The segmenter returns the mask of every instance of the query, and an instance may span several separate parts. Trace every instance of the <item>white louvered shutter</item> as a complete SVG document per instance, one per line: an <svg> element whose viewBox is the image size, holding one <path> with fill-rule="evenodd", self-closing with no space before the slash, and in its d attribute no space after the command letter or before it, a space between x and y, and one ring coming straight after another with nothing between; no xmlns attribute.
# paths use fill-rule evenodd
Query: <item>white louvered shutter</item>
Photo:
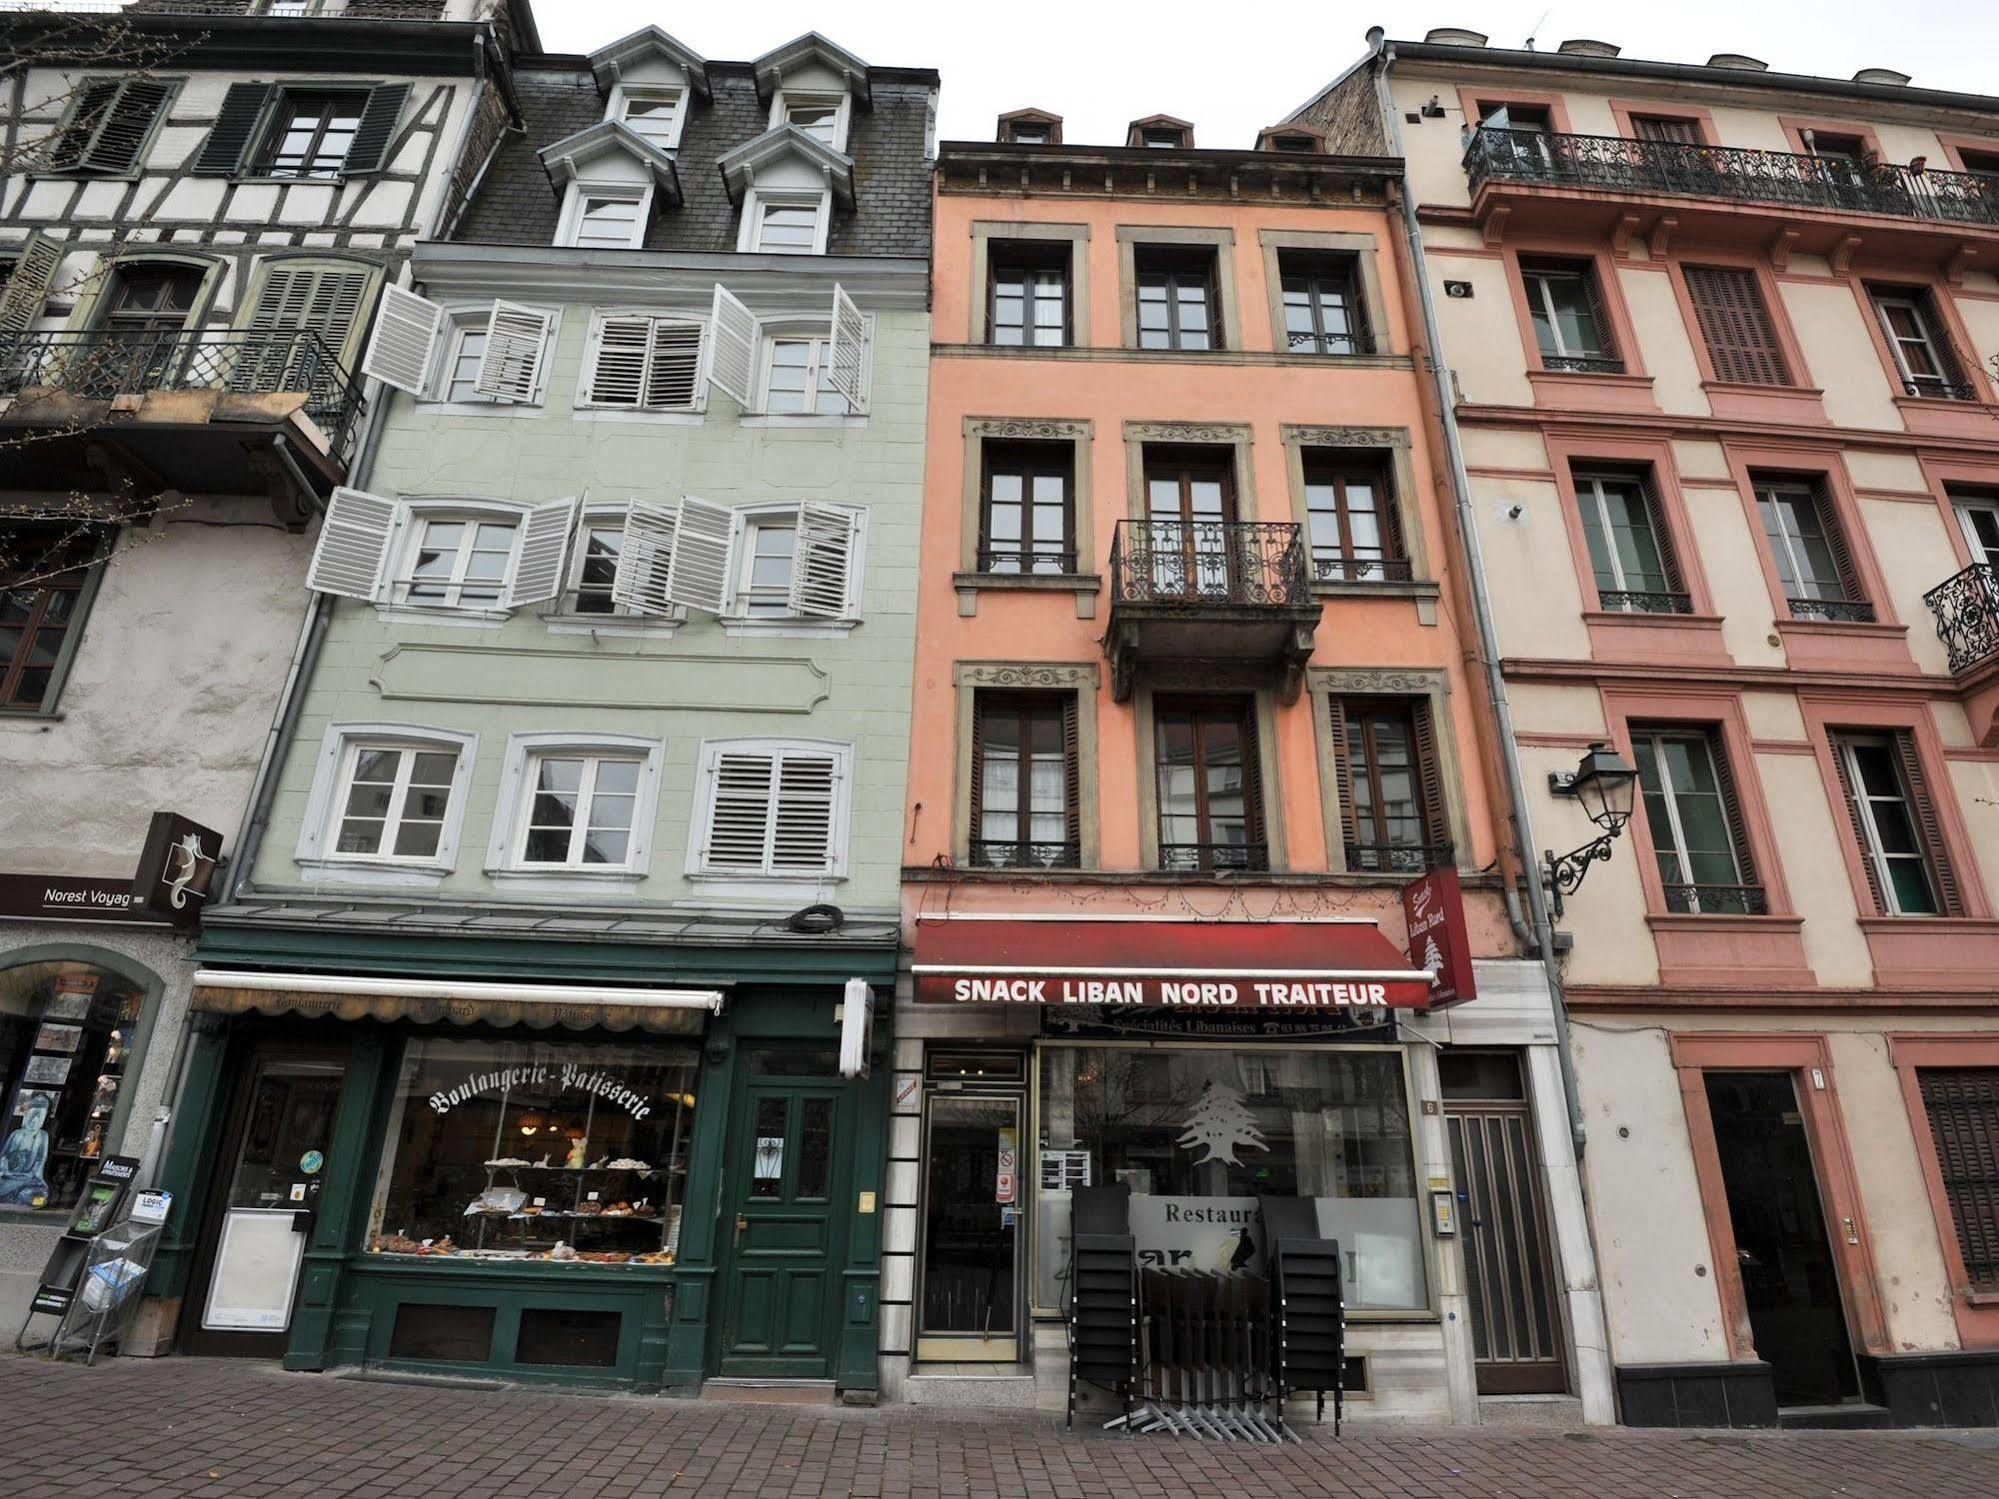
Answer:
<svg viewBox="0 0 1999 1499"><path fill-rule="evenodd" d="M496 300L489 319L486 344L473 390L489 398L526 403L532 402L538 391L553 314L538 309Z"/></svg>
<svg viewBox="0 0 1999 1499"><path fill-rule="evenodd" d="M772 830L770 865L772 873L827 872L832 866L832 839L841 767L837 755L788 749L780 755Z"/></svg>
<svg viewBox="0 0 1999 1499"><path fill-rule="evenodd" d="M645 406L663 410L693 410L699 406L702 387L705 328L700 322L657 319L652 322L650 347L645 375Z"/></svg>
<svg viewBox="0 0 1999 1499"><path fill-rule="evenodd" d="M643 615L655 616L670 615L675 609L668 592L668 579L678 520L678 506L633 500L627 515L612 587L613 603Z"/></svg>
<svg viewBox="0 0 1999 1499"><path fill-rule="evenodd" d="M563 589L571 536L574 530L580 500L571 498L534 506L521 526L513 577L502 594L501 608L513 609L554 599Z"/></svg>
<svg viewBox="0 0 1999 1499"><path fill-rule="evenodd" d="M746 409L752 408L758 350L761 342L761 326L754 314L722 285L716 284L711 314L712 342L708 372L709 381Z"/></svg>
<svg viewBox="0 0 1999 1499"><path fill-rule="evenodd" d="M667 595L673 603L720 614L728 602L734 573L735 543L738 527L734 510L688 495L680 503L677 528L668 572Z"/></svg>
<svg viewBox="0 0 1999 1499"><path fill-rule="evenodd" d="M650 318L642 316L607 316L600 322L596 353L588 384L587 398L592 404L631 407L644 405L653 325Z"/></svg>
<svg viewBox="0 0 1999 1499"><path fill-rule="evenodd" d="M714 752L709 822L703 864L712 871L752 874L768 873L778 762L774 753L722 749Z"/></svg>
<svg viewBox="0 0 1999 1499"><path fill-rule="evenodd" d="M407 393L422 395L443 325L444 307L396 285L385 286L361 371Z"/></svg>
<svg viewBox="0 0 1999 1499"><path fill-rule="evenodd" d="M849 618L854 570L858 563L859 511L844 507L804 501L799 508L788 610L794 615L834 619Z"/></svg>
<svg viewBox="0 0 1999 1499"><path fill-rule="evenodd" d="M869 408L866 375L867 320L838 283L833 290L830 334L826 356L826 377L833 389L846 398L854 414L865 414Z"/></svg>
<svg viewBox="0 0 1999 1499"><path fill-rule="evenodd" d="M379 598L389 550L401 509L398 502L349 488L336 487L331 495L308 572L308 587L315 591L368 601Z"/></svg>

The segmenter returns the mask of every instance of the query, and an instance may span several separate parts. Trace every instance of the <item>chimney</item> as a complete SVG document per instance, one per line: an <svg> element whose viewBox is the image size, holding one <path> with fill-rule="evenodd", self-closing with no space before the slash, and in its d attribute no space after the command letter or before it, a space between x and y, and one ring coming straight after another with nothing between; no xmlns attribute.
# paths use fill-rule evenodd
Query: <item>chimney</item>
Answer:
<svg viewBox="0 0 1999 1499"><path fill-rule="evenodd" d="M1614 58L1620 54L1621 48L1616 45L1600 41L1587 39L1564 40L1558 47L1558 53L1606 58Z"/></svg>
<svg viewBox="0 0 1999 1499"><path fill-rule="evenodd" d="M1707 67L1756 72L1768 71L1768 63L1744 54L1728 53L1717 53L1708 58Z"/></svg>
<svg viewBox="0 0 1999 1499"><path fill-rule="evenodd" d="M1866 84L1873 84L1889 86L1906 86L1911 81L1910 75L1888 68L1864 68L1853 74L1853 81Z"/></svg>
<svg viewBox="0 0 1999 1499"><path fill-rule="evenodd" d="M1436 27L1425 33L1424 42L1432 44L1471 47L1484 47L1488 40L1487 35L1469 29L1453 27Z"/></svg>

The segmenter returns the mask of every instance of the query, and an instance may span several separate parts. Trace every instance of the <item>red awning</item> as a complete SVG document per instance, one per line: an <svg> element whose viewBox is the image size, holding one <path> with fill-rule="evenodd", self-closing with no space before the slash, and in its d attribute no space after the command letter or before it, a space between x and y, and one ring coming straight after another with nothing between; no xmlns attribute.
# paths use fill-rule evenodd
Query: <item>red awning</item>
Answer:
<svg viewBox="0 0 1999 1499"><path fill-rule="evenodd" d="M982 914L917 919L915 939L915 997L919 1003L1111 1004L1247 1010L1420 1007L1431 1003L1431 973L1417 968L1366 919L1295 920L1267 923L987 916Z"/></svg>

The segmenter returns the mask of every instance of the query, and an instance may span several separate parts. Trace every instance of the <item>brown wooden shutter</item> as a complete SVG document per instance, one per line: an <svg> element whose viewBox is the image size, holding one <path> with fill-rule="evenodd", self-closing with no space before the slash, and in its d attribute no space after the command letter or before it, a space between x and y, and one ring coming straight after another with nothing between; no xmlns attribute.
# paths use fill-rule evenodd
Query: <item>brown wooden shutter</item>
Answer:
<svg viewBox="0 0 1999 1499"><path fill-rule="evenodd" d="M1358 257L1349 264L1347 271L1347 312L1355 353L1370 354L1376 352L1372 328L1369 321Z"/></svg>
<svg viewBox="0 0 1999 1499"><path fill-rule="evenodd" d="M1692 119L1643 115L1631 117L1636 139L1687 144L1701 144L1698 122Z"/></svg>
<svg viewBox="0 0 1999 1499"><path fill-rule="evenodd" d="M1349 849L1360 841L1355 816L1351 761L1351 738L1345 702L1337 697L1330 700L1329 728L1333 755L1334 791L1337 798L1342 838Z"/></svg>
<svg viewBox="0 0 1999 1499"><path fill-rule="evenodd" d="M1917 1069L1917 1077L1962 1260L1972 1288L1999 1289L1999 1068Z"/></svg>
<svg viewBox="0 0 1999 1499"><path fill-rule="evenodd" d="M1608 312L1605 294L1594 262L1578 262L1577 269L1580 274L1585 296L1596 328L1598 345L1595 356L1609 360L1616 360L1620 358L1613 326Z"/></svg>
<svg viewBox="0 0 1999 1499"><path fill-rule="evenodd" d="M1394 473L1391 464L1384 462L1376 473L1369 474L1377 495L1377 514L1386 555L1397 561L1409 561L1408 539L1404 531L1403 520L1394 484Z"/></svg>
<svg viewBox="0 0 1999 1499"><path fill-rule="evenodd" d="M1080 691L1064 694L1061 701L1062 741L1064 760L1065 838L1074 850L1077 864L1081 864L1081 787L1082 775L1080 739Z"/></svg>
<svg viewBox="0 0 1999 1499"><path fill-rule="evenodd" d="M1842 736L1835 735L1832 740L1833 759L1846 805L1851 829L1875 907L1873 914L1886 914L1890 909L1882 886L1880 872L1870 854L1865 814L1862 808L1847 759L1845 742Z"/></svg>
<svg viewBox="0 0 1999 1499"><path fill-rule="evenodd" d="M1913 733L1905 728L1893 732L1893 738L1910 802L1912 817L1925 848L1926 857L1941 913L1948 916L1963 916L1967 913L1962 890L1953 868L1935 800L1930 793Z"/></svg>
<svg viewBox="0 0 1999 1499"><path fill-rule="evenodd" d="M1933 351L1944 379L1953 387L1964 390L1968 396L1974 393L1934 292L1928 288L1916 288L1915 297L1930 335Z"/></svg>
<svg viewBox="0 0 1999 1499"><path fill-rule="evenodd" d="M1411 702L1412 743L1425 823L1425 841L1439 851L1436 856L1438 863L1448 863L1451 857L1441 851L1450 848L1452 839L1432 702L1427 699L1416 699Z"/></svg>
<svg viewBox="0 0 1999 1499"><path fill-rule="evenodd" d="M1708 736L1708 748L1716 776L1717 785L1738 870L1738 882L1744 885L1759 885L1744 812L1732 766L1725 744L1718 733L1710 732Z"/></svg>
<svg viewBox="0 0 1999 1499"><path fill-rule="evenodd" d="M1865 601L1866 595L1861 586L1851 547L1839 512L1823 477L1815 477L1812 482L1813 499L1822 533L1833 556L1845 599L1852 601Z"/></svg>
<svg viewBox="0 0 1999 1499"><path fill-rule="evenodd" d="M1241 739L1247 839L1251 843L1266 843L1264 807L1264 793L1257 723L1256 703L1253 698L1244 702L1241 714Z"/></svg>
<svg viewBox="0 0 1999 1499"><path fill-rule="evenodd" d="M1740 268L1690 266L1684 267L1685 282L1716 378L1725 382L1773 385L1790 384L1789 375L1773 325L1752 272Z"/></svg>
<svg viewBox="0 0 1999 1499"><path fill-rule="evenodd" d="M983 838L983 770L986 730L985 721L989 699L985 693L975 691L972 698L970 733L971 760L968 790L969 821L968 834L968 850Z"/></svg>
<svg viewBox="0 0 1999 1499"><path fill-rule="evenodd" d="M1655 545L1658 551L1669 589L1674 593L1683 594L1688 592L1666 520L1665 509L1655 470L1649 465L1637 471L1635 477L1640 487Z"/></svg>

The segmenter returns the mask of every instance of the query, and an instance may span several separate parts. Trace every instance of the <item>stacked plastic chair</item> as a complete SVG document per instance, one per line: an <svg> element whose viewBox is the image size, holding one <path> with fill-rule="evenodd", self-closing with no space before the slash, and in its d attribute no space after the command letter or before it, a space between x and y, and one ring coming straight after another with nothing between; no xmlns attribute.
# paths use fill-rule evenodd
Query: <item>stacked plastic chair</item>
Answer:
<svg viewBox="0 0 1999 1499"><path fill-rule="evenodd" d="M1323 1420L1327 1392L1333 1395L1336 1438L1343 1417L1344 1315L1340 1251L1338 1241L1320 1238L1314 1205L1310 1199L1272 1197L1258 1199L1272 1299L1270 1369L1275 1388L1278 1427L1284 1430L1284 1404L1290 1393L1317 1392L1319 1420Z"/></svg>
<svg viewBox="0 0 1999 1499"><path fill-rule="evenodd" d="M1129 1229L1129 1186L1078 1188L1072 1194L1072 1252L1069 1310L1070 1371L1067 1421L1073 1427L1080 1383L1088 1382L1114 1392L1123 1404L1123 1414L1105 1425L1130 1425L1138 1384L1139 1350L1139 1306L1135 1241Z"/></svg>

